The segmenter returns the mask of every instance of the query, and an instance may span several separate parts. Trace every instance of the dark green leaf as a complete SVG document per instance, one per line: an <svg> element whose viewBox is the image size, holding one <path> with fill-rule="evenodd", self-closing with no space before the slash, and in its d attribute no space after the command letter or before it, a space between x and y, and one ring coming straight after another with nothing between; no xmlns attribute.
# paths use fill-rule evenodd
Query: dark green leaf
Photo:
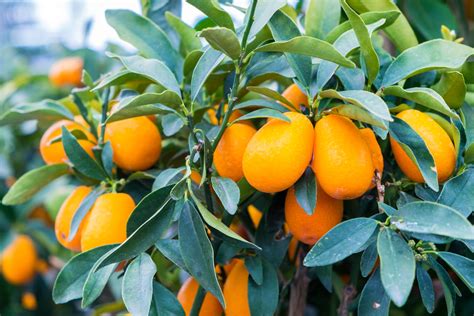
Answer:
<svg viewBox="0 0 474 316"><path fill-rule="evenodd" d="M243 121L259 118L273 118L281 120L290 123L291 121L288 117L284 115L279 111L267 108L263 108L248 113L232 121L232 124Z"/></svg>
<svg viewBox="0 0 474 316"><path fill-rule="evenodd" d="M433 269L436 273L440 281L442 286L447 307L447 311L449 316L455 316L455 304L457 292L460 295L459 291L446 270L434 259L431 257L429 257L428 262Z"/></svg>
<svg viewBox="0 0 474 316"><path fill-rule="evenodd" d="M185 316L185 313L181 305L174 294L166 288L157 282L153 282L153 298L150 313L151 316Z"/></svg>
<svg viewBox="0 0 474 316"><path fill-rule="evenodd" d="M72 241L75 237L77 232L79 229L81 223L95 202L105 191L101 187L97 187L88 194L81 202L79 206L75 211L70 224L70 230L68 238L68 241Z"/></svg>
<svg viewBox="0 0 474 316"><path fill-rule="evenodd" d="M274 267L264 259L262 260L263 276L263 281L261 285L255 282L254 279L249 277L248 284L248 299L251 315L271 316L274 315L278 305L279 289L278 276Z"/></svg>
<svg viewBox="0 0 474 316"><path fill-rule="evenodd" d="M444 184L442 191L437 200L437 202L451 207L455 209L460 213L466 217L468 217L474 210L474 168L467 168L463 173L457 176L452 178Z"/></svg>
<svg viewBox="0 0 474 316"><path fill-rule="evenodd" d="M474 239L474 230L472 225L463 215L452 208L441 204L424 201L407 203L400 208L396 215L392 219L392 223L396 225L400 230L409 232L431 234L463 239Z"/></svg>
<svg viewBox="0 0 474 316"><path fill-rule="evenodd" d="M234 106L234 110L246 108L260 107L273 109L281 112L285 112L289 111L288 108L287 108L283 106L279 103L273 101L262 99L253 99L239 103Z"/></svg>
<svg viewBox="0 0 474 316"><path fill-rule="evenodd" d="M428 312L431 313L434 311L435 305L435 295L433 285L431 278L426 270L418 262L416 270L416 276L421 297L424 305Z"/></svg>
<svg viewBox="0 0 474 316"><path fill-rule="evenodd" d="M307 35L317 38L321 39L325 39L327 34L334 28L339 24L341 13L341 8L339 0L310 0L306 11L305 20L305 30Z"/></svg>
<svg viewBox="0 0 474 316"><path fill-rule="evenodd" d="M394 116L394 121L390 123L389 128L390 136L396 141L397 141L405 152L418 167L427 185L432 189L437 192L439 188L438 187L437 173L433 158L428 149L423 139L406 123L402 120Z"/></svg>
<svg viewBox="0 0 474 316"><path fill-rule="evenodd" d="M358 305L358 315L371 316L389 316L390 298L386 293L383 286L380 275L380 271L378 268L372 275L367 282L364 287L361 294Z"/></svg>
<svg viewBox="0 0 474 316"><path fill-rule="evenodd" d="M377 221L369 218L355 218L341 223L333 228L320 239L317 242L306 256L304 260L304 265L309 267L314 266L321 266L333 264L342 260L354 253L360 251L361 246L363 246L372 235L377 227Z"/></svg>
<svg viewBox="0 0 474 316"><path fill-rule="evenodd" d="M205 82L214 69L220 64L225 57L224 54L209 47L199 59L193 71L191 82L191 97L192 101L195 101L199 93Z"/></svg>
<svg viewBox="0 0 474 316"><path fill-rule="evenodd" d="M131 262L126 271L123 278L122 289L122 297L125 305L130 313L134 315L141 315L145 316L149 314L151 304L153 295L153 284L154 276L157 270L155 264L150 256L146 253L142 253Z"/></svg>
<svg viewBox="0 0 474 316"><path fill-rule="evenodd" d="M210 241L207 235L202 221L192 203L189 201L184 204L179 221L179 243L182 257L190 274L194 277L203 288L211 293L218 299L222 306L225 306L224 299L216 274L214 264L214 252Z"/></svg>
<svg viewBox="0 0 474 316"><path fill-rule="evenodd" d="M187 2L197 8L218 25L225 27L231 30L234 30L233 22L229 14L224 10L220 7L217 1L201 0L188 0Z"/></svg>
<svg viewBox="0 0 474 316"><path fill-rule="evenodd" d="M305 171L301 178L295 183L295 192L296 198L298 203L308 215L312 215L316 207L317 201L317 194L316 196L317 188L316 177L311 167L307 167Z"/></svg>
<svg viewBox="0 0 474 316"><path fill-rule="evenodd" d="M15 205L23 203L27 201L35 194L46 186L50 182L68 173L69 171L69 166L63 163L57 164L47 165L30 171L21 176L13 185L2 199L2 203L6 205Z"/></svg>
<svg viewBox="0 0 474 316"><path fill-rule="evenodd" d="M266 96L282 103L293 109L298 110L293 104L280 94L277 92L273 90L266 87L256 86L249 86L248 85L247 90Z"/></svg>
<svg viewBox="0 0 474 316"><path fill-rule="evenodd" d="M379 254L380 262L381 279L384 287L387 293L395 304L400 307L404 305L411 291L414 282L416 265L414 254L412 250L403 238L398 234L389 228L385 228L379 233L377 243L377 250Z"/></svg>
<svg viewBox="0 0 474 316"><path fill-rule="evenodd" d="M261 286L263 282L263 263L261 258L257 256L250 256L245 259L245 267L246 267L248 271L250 276L253 280L258 286Z"/></svg>
<svg viewBox="0 0 474 316"><path fill-rule="evenodd" d="M237 211L238 205L240 198L240 192L238 187L236 183L230 179L221 177L212 177L211 180L212 186L215 192L222 204L224 208L229 214L233 215Z"/></svg>
<svg viewBox="0 0 474 316"><path fill-rule="evenodd" d="M181 254L179 246L179 241L175 239L161 239L163 240L158 240L155 244L156 248L167 258L176 265L180 268L186 271L187 269L186 265Z"/></svg>
<svg viewBox="0 0 474 316"><path fill-rule="evenodd" d="M443 73L440 80L431 88L436 91L437 91L451 108L458 109L463 105L465 97L467 90L466 84L464 80L464 76L460 72L456 71L449 71Z"/></svg>
<svg viewBox="0 0 474 316"><path fill-rule="evenodd" d="M113 176L114 163L113 162L113 150L110 141L106 141L102 149L101 158L104 169L109 177L112 178Z"/></svg>
<svg viewBox="0 0 474 316"><path fill-rule="evenodd" d="M312 268L317 277L328 292L332 293L333 288L332 281L333 283L332 271L333 273L332 265L328 265L324 266L317 266Z"/></svg>
<svg viewBox="0 0 474 316"><path fill-rule="evenodd" d="M474 273L473 275L474 267L474 260L449 252L438 252L439 257L441 257L456 273L459 277L466 285L470 290L472 292L474 292Z"/></svg>
<svg viewBox="0 0 474 316"><path fill-rule="evenodd" d="M178 115L174 113L170 113L163 116L161 122L165 136L171 136L175 134L181 130L185 123L182 118Z"/></svg>
<svg viewBox="0 0 474 316"><path fill-rule="evenodd" d="M378 257L377 247L377 243L373 242L365 249L361 257L360 266L361 273L363 277L367 277L371 273L374 268L376 261Z"/></svg>
<svg viewBox="0 0 474 316"><path fill-rule="evenodd" d="M9 109L0 115L0 126L15 124L30 120L38 120L44 122L53 122L62 119L73 120L73 116L69 110L62 105L52 100L44 100L37 103L30 103L17 105Z"/></svg>
<svg viewBox="0 0 474 316"><path fill-rule="evenodd" d="M92 268L87 278L83 288L82 295L83 298L81 303L81 307L85 308L93 303L100 296L104 289L110 277L115 270L118 264L111 264L100 269L96 270Z"/></svg>
<svg viewBox="0 0 474 316"><path fill-rule="evenodd" d="M179 167L181 168L171 168L163 170L156 178L153 184L152 190L154 191L162 188L168 185L171 185L177 183L184 175L184 167Z"/></svg>
<svg viewBox="0 0 474 316"><path fill-rule="evenodd" d="M227 28L223 27L214 27L212 28L207 28L203 30L199 33L199 36L205 38L209 45L215 49L222 52L231 58L231 59L236 60L239 58L241 49L239 41L236 34L231 30Z"/></svg>
<svg viewBox="0 0 474 316"><path fill-rule="evenodd" d="M408 49L399 55L389 67L385 73L382 85L384 87L392 85L404 79L430 70L439 69L453 69L461 67L467 59L474 54L474 49L468 46L445 40L438 39L429 41ZM423 55L423 59L418 57Z"/></svg>

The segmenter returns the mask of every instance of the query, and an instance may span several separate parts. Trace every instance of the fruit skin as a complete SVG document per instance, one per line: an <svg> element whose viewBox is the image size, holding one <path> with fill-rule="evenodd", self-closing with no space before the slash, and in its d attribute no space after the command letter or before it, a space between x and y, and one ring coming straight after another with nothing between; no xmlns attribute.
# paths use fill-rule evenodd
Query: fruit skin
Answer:
<svg viewBox="0 0 474 316"><path fill-rule="evenodd" d="M454 171L456 164L456 152L453 144L449 136L444 129L428 115L417 110L410 109L401 112L396 116L408 124L424 141L429 151L433 157L438 174L438 181L443 182L449 178ZM392 138L390 138L393 154L398 165L404 174L413 181L420 183L424 182L422 175L415 163L409 157L398 143Z"/></svg>
<svg viewBox="0 0 474 316"><path fill-rule="evenodd" d="M153 166L159 159L161 151L161 136L157 127L147 117L136 117L111 123L106 126L104 141L110 141L113 151L113 161L121 168L130 171L146 170Z"/></svg>
<svg viewBox="0 0 474 316"><path fill-rule="evenodd" d="M59 211L55 221L55 231L56 237L60 244L64 247L74 251L81 251L81 238L85 220L82 221L76 234L72 240L68 241L70 230L70 226L74 215L81 203L87 196L92 190L90 187L84 186L79 186L73 191L63 203Z"/></svg>
<svg viewBox="0 0 474 316"><path fill-rule="evenodd" d="M82 58L78 57L67 57L59 60L52 65L50 69L49 76L50 82L55 86L59 87L71 85L74 86L82 86L81 80L82 76L83 64L84 64Z"/></svg>
<svg viewBox="0 0 474 316"><path fill-rule="evenodd" d="M239 260L235 265L228 276L224 286L223 292L226 304L226 308L225 313L226 316L251 316L250 311L248 299L248 282L249 274L243 262L245 261Z"/></svg>
<svg viewBox="0 0 474 316"><path fill-rule="evenodd" d="M257 131L255 128L247 124L235 123L226 129L214 152L214 162L216 169L220 176L229 178L236 182L242 179L243 176L242 163L244 152L248 144Z"/></svg>
<svg viewBox="0 0 474 316"><path fill-rule="evenodd" d="M81 248L83 252L100 246L122 242L127 238L126 229L127 223L130 216L135 207L135 202L127 193L107 193L100 196L95 202L88 215L86 216L81 238Z"/></svg>
<svg viewBox="0 0 474 316"><path fill-rule="evenodd" d="M81 122L80 117L75 117L75 121L62 120L57 122L50 126L42 136L40 142L40 153L45 163L49 165L53 164L66 162L68 159L64 149L62 141L57 142L50 144L52 140L62 135L62 127L64 126L68 131L79 130L83 132L87 137L87 139L79 139L78 142L85 151L93 158L93 153L92 149L97 141L95 137L87 129Z"/></svg>
<svg viewBox="0 0 474 316"><path fill-rule="evenodd" d="M294 186L288 190L285 202L285 219L290 231L297 240L306 244L311 245L315 244L319 239L342 220L343 212L343 201L335 199L326 194L321 187L317 184L317 204L312 215L308 215L298 203L296 198Z"/></svg>
<svg viewBox="0 0 474 316"><path fill-rule="evenodd" d="M369 128L360 129L363 138L366 142L368 146L371 153L372 158L372 162L376 171L379 172L380 176L382 175L384 168L384 161L381 149L376 139L374 132ZM375 187L375 185L372 180L370 187L371 188Z"/></svg>
<svg viewBox="0 0 474 316"><path fill-rule="evenodd" d="M36 298L34 294L30 292L26 292L22 295L21 302L21 303L24 309L29 310L36 310L37 308L37 302Z"/></svg>
<svg viewBox="0 0 474 316"><path fill-rule="evenodd" d="M249 205L247 209L248 212L251 219L253 223L255 228L257 228L263 216L263 213L257 209L254 205Z"/></svg>
<svg viewBox="0 0 474 316"><path fill-rule="evenodd" d="M246 179L253 187L262 192L269 193L273 193L285 190L294 184L301 176L311 160L313 148L314 134L312 125L308 118L299 113L293 112L288 112L283 114L290 119L291 123L276 119L272 119L261 128L253 137L248 144L243 156L243 171Z"/></svg>
<svg viewBox="0 0 474 316"><path fill-rule="evenodd" d="M198 284L194 278L190 277L184 282L179 291L177 295L177 299L182 305L186 315L190 315L192 307L198 288ZM201 309L198 316L214 316L222 314L223 310L217 298L210 293L206 293Z"/></svg>
<svg viewBox="0 0 474 316"><path fill-rule="evenodd" d="M31 238L25 235L18 235L8 247L4 251L2 255L2 264L1 266L3 275L6 281L14 285L23 285L31 281L34 277L36 273L36 265L38 258L36 249L34 243Z"/></svg>
<svg viewBox="0 0 474 316"><path fill-rule="evenodd" d="M324 191L330 196L336 199L353 199L359 197L367 191L372 182L375 170L372 161L372 156L369 147L359 131L352 121L345 117L337 115L329 115L322 118L316 123L315 130L314 155L312 165L314 171L317 177L318 182Z"/></svg>
<svg viewBox="0 0 474 316"><path fill-rule="evenodd" d="M220 122L222 122L224 115L228 108L228 103L223 106L222 112L221 110L220 120L217 119L217 112L219 105L216 105L212 108L207 111L209 118L210 123L214 125L219 125ZM236 119L244 115L243 114L242 112L238 110L234 110L231 114L229 118L229 122L233 122Z"/></svg>
<svg viewBox="0 0 474 316"><path fill-rule="evenodd" d="M306 94L295 84L292 84L289 86L283 91L282 96L284 97L293 104L296 109L300 109L301 105L308 107L308 98Z"/></svg>

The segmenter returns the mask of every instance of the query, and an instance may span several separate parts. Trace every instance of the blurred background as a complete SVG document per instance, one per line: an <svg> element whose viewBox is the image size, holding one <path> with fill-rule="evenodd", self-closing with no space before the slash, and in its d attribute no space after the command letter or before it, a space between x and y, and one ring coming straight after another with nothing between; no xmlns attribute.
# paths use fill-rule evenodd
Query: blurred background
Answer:
<svg viewBox="0 0 474 316"><path fill-rule="evenodd" d="M199 11L185 2L180 0L0 0L0 117L14 106L31 102L37 102L45 98L60 99L68 95L71 87L52 86L47 76L51 65L60 59L69 56L81 57L84 61L84 66L94 80L119 65L105 56L105 50L127 55L134 50L118 38L114 30L106 22L104 10L122 8L142 12L142 3L148 3L152 12L158 15L152 17L168 34L173 42L174 35L162 14L169 10L197 29L201 29L209 25ZM69 304L53 307L50 291L57 271L72 254L59 247L55 238L52 224L61 204L73 187L71 182L55 181L30 202L18 207L8 207L0 204L0 253L11 241L11 229L27 231L37 241L38 252L44 263L38 270L38 275L33 282L25 286L14 286L7 283L0 275L0 315L74 315L83 313L77 304ZM445 25L460 37L464 37L464 44L474 46L474 0L397 0L396 2L410 21L420 41L441 38L441 26ZM41 132L45 128L32 121L25 123L0 127L0 200L19 175L43 164L38 154L38 145ZM237 25L241 23L243 15L238 9L248 7L249 0L217 0L230 11ZM309 0L290 0L289 2L302 17ZM473 310L474 306L465 306L467 310ZM437 312L445 312L440 307ZM105 295L113 296L112 292Z"/></svg>

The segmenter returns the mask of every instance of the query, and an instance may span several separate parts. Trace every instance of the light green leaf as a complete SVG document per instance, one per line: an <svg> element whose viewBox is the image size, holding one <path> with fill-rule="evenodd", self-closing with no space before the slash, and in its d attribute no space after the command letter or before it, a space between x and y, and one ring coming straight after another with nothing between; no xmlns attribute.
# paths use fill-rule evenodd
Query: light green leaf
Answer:
<svg viewBox="0 0 474 316"><path fill-rule="evenodd" d="M257 4L255 9L254 20L251 26L248 38L251 40L255 36L266 26L273 15L281 8L287 4L286 0L258 0Z"/></svg>
<svg viewBox="0 0 474 316"><path fill-rule="evenodd" d="M341 8L339 0L310 0L306 11L305 20L305 27L306 35L321 39L325 39L326 35L339 24L340 19L341 15Z"/></svg>
<svg viewBox="0 0 474 316"><path fill-rule="evenodd" d="M235 104L234 109L234 110L248 108L260 107L264 108L268 108L276 110L280 112L287 112L290 110L279 103L270 100L260 99L252 99L250 100Z"/></svg>
<svg viewBox="0 0 474 316"><path fill-rule="evenodd" d="M453 118L458 118L458 116L455 112L451 110L442 97L435 91L429 88L421 87L417 87L409 88L405 89L399 86L390 86L383 89L384 95L389 95L403 98L414 102L424 106L428 108L439 112Z"/></svg>
<svg viewBox="0 0 474 316"><path fill-rule="evenodd" d="M377 243L377 248L380 260L381 279L387 293L395 304L400 307L404 305L411 291L415 277L415 272L416 266L414 254L412 250L403 238L398 234L389 228L385 228L379 233Z"/></svg>
<svg viewBox="0 0 474 316"><path fill-rule="evenodd" d="M96 86L90 91L94 92L107 87L119 85L126 83L135 82L152 83L153 81L139 74L130 71L125 69L114 73L110 73L106 74Z"/></svg>
<svg viewBox="0 0 474 316"><path fill-rule="evenodd" d="M231 59L236 60L239 58L241 49L239 41L236 34L231 30L227 28L223 27L214 27L212 28L207 28L203 30L199 33L199 36L205 38L209 45L215 49L222 52L231 58Z"/></svg>
<svg viewBox="0 0 474 316"><path fill-rule="evenodd" d="M181 130L181 129L185 124L182 117L174 113L164 115L161 119L161 122L165 136L171 136L175 134Z"/></svg>
<svg viewBox="0 0 474 316"><path fill-rule="evenodd" d="M290 108L297 110L293 104L280 94L277 92L273 90L266 87L256 86L249 86L248 85L247 90L263 95L272 99L280 102L286 105Z"/></svg>
<svg viewBox="0 0 474 316"><path fill-rule="evenodd" d="M438 203L423 201L404 204L394 216L392 222L399 230L410 232L432 234L468 240L474 239L474 229L470 222L461 214L452 208Z"/></svg>
<svg viewBox="0 0 474 316"><path fill-rule="evenodd" d="M460 72L456 71L447 71L442 74L440 80L433 86L431 88L439 93L450 107L454 109L459 109L463 105L465 97L467 90L466 84L464 80L464 76Z"/></svg>
<svg viewBox="0 0 474 316"><path fill-rule="evenodd" d="M426 42L406 50L398 56L388 68L384 76L382 84L383 87L390 86L406 78L428 71L438 69L453 69L461 67L470 56L474 54L474 48L446 40L438 39Z"/></svg>
<svg viewBox="0 0 474 316"><path fill-rule="evenodd" d="M16 124L30 120L38 120L44 122L52 122L63 119L73 120L73 115L67 108L53 100L45 100L35 103L30 103L17 105L9 109L0 115L0 126Z"/></svg>
<svg viewBox="0 0 474 316"><path fill-rule="evenodd" d="M199 59L193 71L191 82L191 98L194 103L199 93L205 82L212 72L222 61L225 57L224 54L209 47Z"/></svg>
<svg viewBox="0 0 474 316"><path fill-rule="evenodd" d="M234 31L234 25L231 17L225 10L221 8L217 0L188 0L187 2L197 8L218 25L222 26Z"/></svg>
<svg viewBox="0 0 474 316"><path fill-rule="evenodd" d="M232 215L237 211L238 205L240 198L240 192L238 187L236 183L230 179L221 177L212 177L211 180L212 186L222 204L227 212Z"/></svg>
<svg viewBox="0 0 474 316"><path fill-rule="evenodd" d="M444 184L442 191L437 200L438 203L449 206L455 209L467 218L474 210L474 168L468 167L463 173L452 178Z"/></svg>
<svg viewBox="0 0 474 316"><path fill-rule="evenodd" d="M379 127L384 130L388 130L388 123L380 118L375 116L369 112L362 108L358 106L350 104L344 104L331 108L331 113L337 114L359 121L373 125Z"/></svg>
<svg viewBox="0 0 474 316"><path fill-rule="evenodd" d="M267 108L262 108L264 109L259 109L248 113L234 120L231 124L247 120L259 118L275 118L289 123L292 121L291 120L280 112L279 111Z"/></svg>
<svg viewBox="0 0 474 316"><path fill-rule="evenodd" d="M196 37L197 32L190 26L188 25L179 18L172 13L168 11L165 14L166 20L173 28L179 35L181 39L180 42L180 51L183 56L187 56L191 52L195 50L200 50L202 46L200 40Z"/></svg>
<svg viewBox="0 0 474 316"><path fill-rule="evenodd" d="M31 197L42 189L52 181L68 173L69 171L69 165L62 163L58 164L47 165L30 171L22 175L13 185L2 199L2 203L5 205L15 205L23 203L29 200Z"/></svg>
<svg viewBox="0 0 474 316"><path fill-rule="evenodd" d="M261 46L254 51L259 52L279 52L297 54L314 57L333 62L345 67L353 68L356 66L353 62L346 58L336 49L330 44L325 41L308 36L298 36L286 41L278 41Z"/></svg>

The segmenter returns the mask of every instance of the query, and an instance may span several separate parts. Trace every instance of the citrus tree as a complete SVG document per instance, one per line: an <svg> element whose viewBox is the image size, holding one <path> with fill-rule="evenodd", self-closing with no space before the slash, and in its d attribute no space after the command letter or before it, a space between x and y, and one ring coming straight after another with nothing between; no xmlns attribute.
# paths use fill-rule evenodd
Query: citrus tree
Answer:
<svg viewBox="0 0 474 316"><path fill-rule="evenodd" d="M133 315L301 315L318 311L323 314L389 315L390 305L414 315L423 307L431 314L443 295L446 308L437 313L454 315L461 293L469 311L474 286L473 229L470 219L474 206L474 111L471 95L474 82L473 48L464 44L445 26L439 38L420 43L406 18L392 1L310 0L305 10L288 6L285 0L252 0L247 8L230 5L241 14L242 24L235 24L225 7L216 1L192 0L187 1L207 16L193 28L179 19L180 1L142 1L143 16L128 10L107 10L106 20L122 39L138 49L135 55L106 53L119 67L94 81L78 59L67 59L51 70L52 83L75 85L69 97L12 107L0 116L2 125L35 119L48 126L38 145L45 164L22 175L3 198L5 206L25 203L50 182L62 176L80 183L63 203L55 220L55 236L61 245L77 253L61 269L54 284L53 298L57 305L80 299L82 308L92 306L109 284L115 299L96 308L96 313L127 311ZM23 236L17 235L8 250L25 243Z"/></svg>

